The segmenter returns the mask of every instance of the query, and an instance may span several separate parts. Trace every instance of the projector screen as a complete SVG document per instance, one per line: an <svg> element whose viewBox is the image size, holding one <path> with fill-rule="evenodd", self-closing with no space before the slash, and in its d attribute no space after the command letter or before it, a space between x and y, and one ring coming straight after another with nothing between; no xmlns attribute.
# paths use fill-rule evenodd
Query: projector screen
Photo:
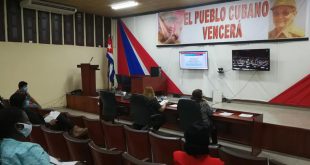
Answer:
<svg viewBox="0 0 310 165"><path fill-rule="evenodd" d="M208 52L206 51L180 51L179 54L180 54L179 58L180 66L181 69L208 69Z"/></svg>

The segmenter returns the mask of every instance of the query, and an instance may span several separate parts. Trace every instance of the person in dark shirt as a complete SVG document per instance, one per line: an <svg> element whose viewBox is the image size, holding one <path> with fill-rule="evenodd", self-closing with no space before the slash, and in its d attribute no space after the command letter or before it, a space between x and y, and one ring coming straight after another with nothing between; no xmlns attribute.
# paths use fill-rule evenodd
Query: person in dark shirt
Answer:
<svg viewBox="0 0 310 165"><path fill-rule="evenodd" d="M150 124L153 128L153 130L158 130L165 122L165 118L163 114L161 113L165 110L167 103L160 104L155 96L155 95L154 91L152 87L145 87L143 94L148 100L147 106L151 112L152 116L151 117L151 124Z"/></svg>
<svg viewBox="0 0 310 165"><path fill-rule="evenodd" d="M200 109L202 116L202 117L203 122L209 125L211 133L212 143L213 144L217 144L217 133L216 128L213 122L212 117L213 111L207 102L208 101L203 98L203 94L201 89L196 89L192 92L192 96L191 99L198 103L200 105Z"/></svg>
<svg viewBox="0 0 310 165"><path fill-rule="evenodd" d="M41 106L26 92L25 87L27 87L27 83L23 81L22 80L19 84L19 90L16 91L10 98L10 105L14 107L16 107L25 111L29 119L32 124L36 124L45 125L51 129L56 130L64 131L68 131L75 137L81 137L87 134L88 131L87 128L81 128L74 124L65 114L61 113L58 116L55 120L51 120L50 122L46 123L43 116L33 110L36 109L41 109ZM28 101L32 102L34 103L25 103ZM25 106L26 104L30 105L32 106Z"/></svg>

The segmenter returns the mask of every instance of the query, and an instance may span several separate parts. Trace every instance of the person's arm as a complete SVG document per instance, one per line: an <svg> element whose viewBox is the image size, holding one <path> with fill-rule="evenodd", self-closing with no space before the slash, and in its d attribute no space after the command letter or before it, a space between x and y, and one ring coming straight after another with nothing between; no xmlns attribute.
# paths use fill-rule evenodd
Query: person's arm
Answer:
<svg viewBox="0 0 310 165"><path fill-rule="evenodd" d="M49 155L45 152L43 148L37 144L33 144L33 146L31 146L26 154L23 159L24 159L24 162L28 164L36 164L47 165L51 164L50 162Z"/></svg>

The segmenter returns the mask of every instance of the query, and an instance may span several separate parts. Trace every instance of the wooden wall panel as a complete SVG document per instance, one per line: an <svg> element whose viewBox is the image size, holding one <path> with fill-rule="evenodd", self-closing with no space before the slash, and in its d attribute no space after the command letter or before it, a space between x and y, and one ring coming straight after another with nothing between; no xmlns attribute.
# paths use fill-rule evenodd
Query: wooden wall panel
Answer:
<svg viewBox="0 0 310 165"><path fill-rule="evenodd" d="M36 11L31 9L28 9L24 8L23 10L24 28L24 42L28 42L30 41L34 43L38 42L37 41L37 37L36 32L37 32L36 27Z"/></svg>
<svg viewBox="0 0 310 165"><path fill-rule="evenodd" d="M22 37L21 20L21 11L19 3L19 0L7 0L7 23L8 41L15 42L22 42Z"/></svg>
<svg viewBox="0 0 310 165"><path fill-rule="evenodd" d="M39 38L39 43L50 44L50 17L48 12L46 12L38 11L38 22Z"/></svg>
<svg viewBox="0 0 310 165"><path fill-rule="evenodd" d="M62 29L62 15L60 14L56 14L52 13L51 16L52 33L52 44L61 44L63 43L62 36L63 36Z"/></svg>
<svg viewBox="0 0 310 165"><path fill-rule="evenodd" d="M265 123L263 124L262 143L262 148L269 150L280 152L303 157L310 158L310 130L303 129L299 128L289 127Z"/></svg>
<svg viewBox="0 0 310 165"><path fill-rule="evenodd" d="M4 16L4 0L0 0L0 41L5 41L5 31Z"/></svg>
<svg viewBox="0 0 310 165"><path fill-rule="evenodd" d="M64 15L64 44L69 45L74 45L74 28L73 19L73 15Z"/></svg>
<svg viewBox="0 0 310 165"><path fill-rule="evenodd" d="M107 17L104 17L104 36L105 42L104 40L105 44L105 47L107 47L108 36L111 35L111 18Z"/></svg>
<svg viewBox="0 0 310 165"><path fill-rule="evenodd" d="M75 15L75 37L76 45L80 46L84 46L85 45L84 42L84 14L81 12L77 12Z"/></svg>
<svg viewBox="0 0 310 165"><path fill-rule="evenodd" d="M104 38L103 33L103 17L101 16L96 15L95 18L95 32L96 36L95 34L96 42L96 47L103 47L103 36Z"/></svg>
<svg viewBox="0 0 310 165"><path fill-rule="evenodd" d="M85 18L86 34L86 46L94 46L94 19L93 14L85 14Z"/></svg>

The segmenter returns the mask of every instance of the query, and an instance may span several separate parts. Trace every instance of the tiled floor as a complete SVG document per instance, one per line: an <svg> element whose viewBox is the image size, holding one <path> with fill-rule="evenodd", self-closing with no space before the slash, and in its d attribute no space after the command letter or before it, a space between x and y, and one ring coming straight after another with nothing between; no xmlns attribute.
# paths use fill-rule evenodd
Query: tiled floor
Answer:
<svg viewBox="0 0 310 165"><path fill-rule="evenodd" d="M300 108L283 106L262 104L256 103L247 103L235 101L231 103L218 103L211 106L214 108L221 108L225 109L236 110L246 112L260 113L264 115L263 122L268 123L281 125L302 128L306 129L310 129L310 108ZM287 164L288 165L310 165L310 159L307 159L270 151L264 150L259 156L267 157L273 159L274 159ZM56 108L56 110L63 112L68 112L73 115L81 115L85 116L89 118L99 118L98 115L82 112L65 108ZM250 151L249 147L224 141L219 141L219 143L228 146L235 147L241 149ZM182 136L183 132L174 131L165 129L161 129L161 131L171 133ZM125 121L119 121L122 122L127 122ZM212 103L209 104L212 105Z"/></svg>

